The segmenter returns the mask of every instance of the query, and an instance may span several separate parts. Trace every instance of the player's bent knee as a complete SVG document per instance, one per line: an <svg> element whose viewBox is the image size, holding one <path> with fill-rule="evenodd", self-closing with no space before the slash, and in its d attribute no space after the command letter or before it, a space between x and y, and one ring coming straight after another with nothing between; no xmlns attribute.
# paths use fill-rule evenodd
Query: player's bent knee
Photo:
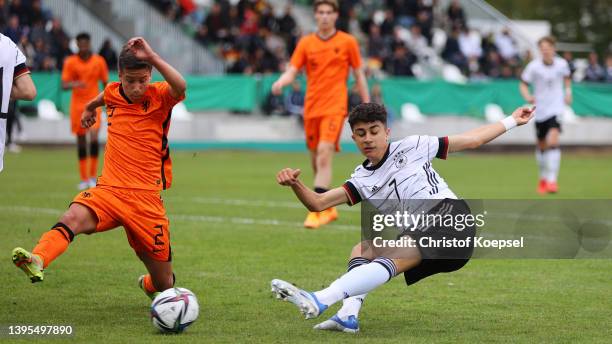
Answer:
<svg viewBox="0 0 612 344"><path fill-rule="evenodd" d="M83 205L77 203L73 203L67 211L60 217L60 222L63 223L71 229L75 235L82 234L90 234L95 232L97 221L95 217L92 213L90 209Z"/></svg>
<svg viewBox="0 0 612 344"><path fill-rule="evenodd" d="M366 241L362 242L361 242L354 246L351 252L351 258L355 258L360 257L370 260L372 260L376 257L373 250L372 249L372 245L371 241L365 242Z"/></svg>

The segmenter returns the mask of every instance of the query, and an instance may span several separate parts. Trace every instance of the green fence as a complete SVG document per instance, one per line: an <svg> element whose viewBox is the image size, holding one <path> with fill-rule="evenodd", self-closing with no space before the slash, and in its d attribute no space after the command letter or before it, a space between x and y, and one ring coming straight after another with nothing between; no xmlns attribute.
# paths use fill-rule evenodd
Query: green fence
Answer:
<svg viewBox="0 0 612 344"><path fill-rule="evenodd" d="M403 103L415 103L425 114L454 114L478 117L483 116L485 106L490 103L500 105L506 113L525 103L518 92L518 81L496 81L465 84L454 84L442 81L419 81L412 78L387 78L380 81L373 81L369 83L380 82L385 104L392 109L395 114L399 114ZM269 94L271 85L278 76L274 75L262 76L225 75L221 76L190 76L186 77L188 84L187 98L184 103L191 112L216 110L249 112L255 110ZM578 115L612 117L612 85L602 84L585 84L573 85L574 102L573 109ZM55 102L58 108L65 113L69 112L70 92L61 90L60 73L34 73L33 78L39 92L34 104L40 99L49 99ZM117 74L112 74L110 80L117 80ZM153 80L160 80L160 75L155 75Z"/></svg>

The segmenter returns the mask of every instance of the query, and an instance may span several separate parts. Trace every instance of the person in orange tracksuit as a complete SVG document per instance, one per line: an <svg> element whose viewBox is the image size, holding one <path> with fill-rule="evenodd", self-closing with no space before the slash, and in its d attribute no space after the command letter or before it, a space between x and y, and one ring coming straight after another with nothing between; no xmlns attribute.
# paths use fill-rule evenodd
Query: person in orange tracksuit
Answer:
<svg viewBox="0 0 612 344"><path fill-rule="evenodd" d="M79 169L81 181L78 187L80 191L96 185L99 146L98 141L98 134L101 110L97 108L97 122L90 128L82 128L81 123L81 116L87 103L100 92L99 81L105 87L108 81L108 68L104 58L91 52L91 41L89 33L79 33L76 38L79 53L66 58L62 71L62 88L66 90L72 89L72 93L70 109L71 131L77 138L77 144L79 163ZM89 155L87 149L87 133L89 133Z"/></svg>
<svg viewBox="0 0 612 344"><path fill-rule="evenodd" d="M280 95L283 87L292 83L301 69L306 68L307 84L304 114L304 126L307 146L311 154L311 162L314 173L314 188L317 193L325 193L331 184L332 174L332 160L334 153L339 151L339 140L347 114L348 98L347 81L350 67L352 68L357 86L362 102L370 102L366 78L363 72L358 43L354 37L335 28L335 23L338 17L338 4L336 0L315 0L314 5L314 14L317 25L317 32L305 36L299 41L286 70L272 86L272 94ZM317 228L336 219L338 215L337 210L333 207L321 212L309 212L304 223L306 228Z"/></svg>
<svg viewBox="0 0 612 344"><path fill-rule="evenodd" d="M171 165L167 136L169 130L172 107L185 98L186 83L181 74L155 53L143 38L132 38L124 47L119 58L119 82L110 83L105 90L88 103L82 116L83 127L92 127L97 121L96 108L106 105L108 112L108 133L103 170L96 186L82 192L75 197L68 210L48 232L44 233L31 253L21 248L13 249L13 262L24 271L33 282L42 281L44 268L65 251L76 235L104 232L122 225L125 229L129 243L150 273L139 278L139 285L151 299L158 293L174 286L174 276L172 272L169 221L159 192L170 187L172 180ZM156 68L167 81L151 83L152 66Z"/></svg>

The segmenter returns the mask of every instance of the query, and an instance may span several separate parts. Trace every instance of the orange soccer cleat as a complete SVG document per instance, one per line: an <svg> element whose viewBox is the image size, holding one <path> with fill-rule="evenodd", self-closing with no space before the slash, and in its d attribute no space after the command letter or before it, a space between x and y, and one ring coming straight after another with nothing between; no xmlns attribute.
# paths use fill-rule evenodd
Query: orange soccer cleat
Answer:
<svg viewBox="0 0 612 344"><path fill-rule="evenodd" d="M537 189L537 192L542 195L547 193L548 191L549 193L548 185L547 181L543 179L540 179Z"/></svg>
<svg viewBox="0 0 612 344"><path fill-rule="evenodd" d="M309 212L304 222L304 227L311 229L315 229L319 227L320 225L319 212Z"/></svg>
<svg viewBox="0 0 612 344"><path fill-rule="evenodd" d="M319 213L319 219L320 225L324 225L329 223L337 219L338 217L338 213L336 208L332 206L332 208L327 209Z"/></svg>

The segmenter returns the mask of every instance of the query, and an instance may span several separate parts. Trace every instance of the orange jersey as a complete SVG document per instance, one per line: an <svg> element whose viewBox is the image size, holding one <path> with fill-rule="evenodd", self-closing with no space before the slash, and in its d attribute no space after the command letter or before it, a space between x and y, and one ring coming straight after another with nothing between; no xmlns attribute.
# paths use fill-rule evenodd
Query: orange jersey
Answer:
<svg viewBox="0 0 612 344"><path fill-rule="evenodd" d="M290 62L298 70L305 68L307 79L307 85L305 102L304 117L309 118L324 116L343 116L347 115L348 92L347 83L349 72L349 67L356 69L361 66L361 61L358 44L354 36L338 30L334 35L326 40L322 39L315 33L304 36L299 42L293 54Z"/></svg>
<svg viewBox="0 0 612 344"><path fill-rule="evenodd" d="M170 93L170 85L166 82L158 82L150 84L143 97L138 103L132 103L124 93L120 83L115 82L108 85L104 91L104 101L107 107L108 119L108 131L102 175L98 178L98 185L147 190L160 190L169 188L172 180L170 156L167 137L170 125L172 107L185 98L175 99Z"/></svg>
<svg viewBox="0 0 612 344"><path fill-rule="evenodd" d="M71 112L78 112L78 116L80 116L86 103L97 96L100 91L99 82L107 83L109 78L108 73L108 68L105 61L101 56L93 54L90 58L84 60L77 55L73 55L66 58L63 68L61 77L64 82L80 81L85 83L85 87L76 87L72 89L71 108Z"/></svg>

